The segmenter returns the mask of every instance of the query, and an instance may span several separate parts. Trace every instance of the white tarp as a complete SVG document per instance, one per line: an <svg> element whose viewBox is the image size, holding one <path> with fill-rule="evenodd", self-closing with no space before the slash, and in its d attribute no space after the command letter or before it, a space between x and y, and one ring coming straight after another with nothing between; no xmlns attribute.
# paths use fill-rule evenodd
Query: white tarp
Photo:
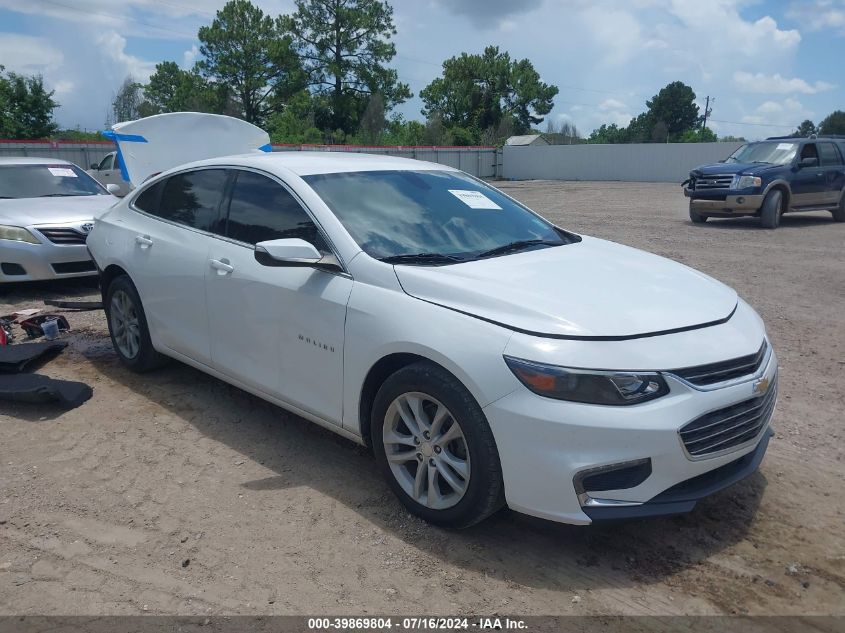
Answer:
<svg viewBox="0 0 845 633"><path fill-rule="evenodd" d="M204 113L180 112L157 115L133 121L117 123L105 135L116 142L123 178L137 186L153 175L189 162L210 158L261 151L271 151L269 135L262 129L245 121L231 117Z"/></svg>

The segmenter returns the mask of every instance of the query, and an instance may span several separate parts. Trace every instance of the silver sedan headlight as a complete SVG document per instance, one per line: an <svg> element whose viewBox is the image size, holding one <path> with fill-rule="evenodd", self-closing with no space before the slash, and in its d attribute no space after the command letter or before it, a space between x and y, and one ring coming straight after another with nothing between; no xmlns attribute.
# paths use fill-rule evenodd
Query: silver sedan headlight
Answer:
<svg viewBox="0 0 845 633"><path fill-rule="evenodd" d="M35 244L40 244L40 242L31 232L24 228L20 227L4 225L0 225L0 239L14 241L25 242Z"/></svg>
<svg viewBox="0 0 845 633"><path fill-rule="evenodd" d="M661 375L653 372L601 371L568 368L529 361L506 356L503 358L510 369L523 384L533 392L546 397L583 403L603 405L620 406L633 405L660 397L669 393L669 387Z"/></svg>

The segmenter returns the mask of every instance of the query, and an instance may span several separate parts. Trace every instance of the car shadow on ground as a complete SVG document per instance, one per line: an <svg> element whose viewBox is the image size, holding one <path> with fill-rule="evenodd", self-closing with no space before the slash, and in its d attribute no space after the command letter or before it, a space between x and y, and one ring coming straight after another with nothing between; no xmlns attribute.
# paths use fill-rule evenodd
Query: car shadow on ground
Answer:
<svg viewBox="0 0 845 633"><path fill-rule="evenodd" d="M558 589L613 587L661 581L747 538L767 483L759 471L741 483L700 503L692 514L591 526L571 526L535 519L504 509L480 524L462 531L441 530L409 516L383 480L368 450L245 392L177 362L139 377L121 366L112 352L97 344L87 356L97 370L190 423L205 436L276 472L271 477L241 482L243 490L270 495L286 489L306 486L343 504L367 520L411 546L455 566L531 587Z"/></svg>
<svg viewBox="0 0 845 633"><path fill-rule="evenodd" d="M777 230L806 228L807 227L818 227L822 229L828 226L836 226L840 224L834 221L829 212L797 212L785 214L781 217L780 224ZM734 218L709 218L704 225L694 225L691 221L687 223L697 229L704 228L745 230L764 230L760 225L760 219L756 217L745 216Z"/></svg>

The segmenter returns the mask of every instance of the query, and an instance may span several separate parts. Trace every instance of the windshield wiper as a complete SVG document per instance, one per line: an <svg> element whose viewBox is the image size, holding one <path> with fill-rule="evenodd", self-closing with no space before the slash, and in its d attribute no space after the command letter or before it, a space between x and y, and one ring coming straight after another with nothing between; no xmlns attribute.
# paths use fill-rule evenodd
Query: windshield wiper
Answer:
<svg viewBox="0 0 845 633"><path fill-rule="evenodd" d="M49 193L47 194L43 194L37 197L73 197L78 195L80 194L64 193Z"/></svg>
<svg viewBox="0 0 845 633"><path fill-rule="evenodd" d="M447 264L465 261L458 257L450 255L435 253L417 253L415 254L401 254L379 258L380 261L391 264Z"/></svg>
<svg viewBox="0 0 845 633"><path fill-rule="evenodd" d="M536 245L559 246L567 243L562 241L561 242L539 239L530 239L528 240L518 240L483 252L476 256L477 259L495 256L519 251Z"/></svg>

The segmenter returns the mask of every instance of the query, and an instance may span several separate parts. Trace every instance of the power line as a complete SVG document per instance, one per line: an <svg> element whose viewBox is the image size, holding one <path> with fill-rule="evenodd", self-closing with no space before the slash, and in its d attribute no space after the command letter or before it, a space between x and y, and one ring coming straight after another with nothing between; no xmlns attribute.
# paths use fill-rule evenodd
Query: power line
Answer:
<svg viewBox="0 0 845 633"><path fill-rule="evenodd" d="M133 22L153 29L176 34L183 38L193 39L197 38L195 34L190 35L183 32L139 20L133 17L126 16L99 11L92 11L52 0L40 0L44 3L85 14L88 15L96 15L122 21Z"/></svg>

